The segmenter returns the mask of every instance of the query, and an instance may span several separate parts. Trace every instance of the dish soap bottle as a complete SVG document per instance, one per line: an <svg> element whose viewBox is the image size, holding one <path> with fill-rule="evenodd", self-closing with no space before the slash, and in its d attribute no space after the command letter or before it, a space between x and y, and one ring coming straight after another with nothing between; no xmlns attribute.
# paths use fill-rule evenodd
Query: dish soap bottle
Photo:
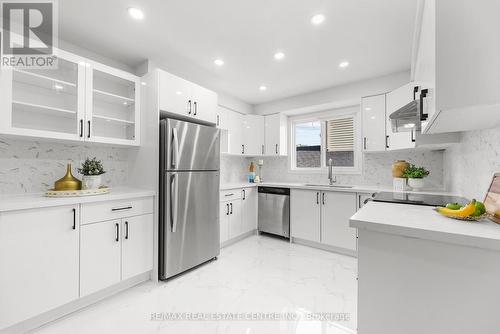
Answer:
<svg viewBox="0 0 500 334"><path fill-rule="evenodd" d="M256 167L253 162L251 162L249 167L248 180L249 183L254 183L256 174Z"/></svg>

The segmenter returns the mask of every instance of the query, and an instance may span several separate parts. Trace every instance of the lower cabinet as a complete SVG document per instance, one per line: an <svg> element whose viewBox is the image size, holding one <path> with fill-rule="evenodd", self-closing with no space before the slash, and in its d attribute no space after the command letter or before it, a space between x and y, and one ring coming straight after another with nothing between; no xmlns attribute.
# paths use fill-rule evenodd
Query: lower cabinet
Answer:
<svg viewBox="0 0 500 334"><path fill-rule="evenodd" d="M249 188L245 188L241 190L242 194L241 198L242 200L242 218L243 222L242 227L243 231L241 232L246 233L257 229L258 215L258 206L257 187L251 187Z"/></svg>
<svg viewBox="0 0 500 334"><path fill-rule="evenodd" d="M351 193L331 192L322 192L321 207L321 242L328 245L355 251L357 247L356 236L356 229L349 226L349 219L357 210L357 201L356 194Z"/></svg>
<svg viewBox="0 0 500 334"><path fill-rule="evenodd" d="M257 187L249 187L247 188L233 189L225 191L221 191L220 208L219 214L220 218L220 244L246 233L257 229L257 207L258 203L257 198Z"/></svg>
<svg viewBox="0 0 500 334"><path fill-rule="evenodd" d="M153 266L153 214L129 217L120 219L83 225L81 229L80 252L80 296L82 297L106 288L126 279L151 270Z"/></svg>
<svg viewBox="0 0 500 334"><path fill-rule="evenodd" d="M292 189L290 193L290 223L291 225L290 229L291 237L317 242L321 242L320 220L321 216L320 205L320 198L321 192L313 190L304 190Z"/></svg>
<svg viewBox="0 0 500 334"><path fill-rule="evenodd" d="M356 230L349 226L349 219L357 210L357 195L354 193L291 189L291 196L290 218L291 222L291 237L314 242L349 250L356 250Z"/></svg>
<svg viewBox="0 0 500 334"><path fill-rule="evenodd" d="M79 271L79 205L15 211L0 213L0 332L5 328L72 301L78 299Z"/></svg>

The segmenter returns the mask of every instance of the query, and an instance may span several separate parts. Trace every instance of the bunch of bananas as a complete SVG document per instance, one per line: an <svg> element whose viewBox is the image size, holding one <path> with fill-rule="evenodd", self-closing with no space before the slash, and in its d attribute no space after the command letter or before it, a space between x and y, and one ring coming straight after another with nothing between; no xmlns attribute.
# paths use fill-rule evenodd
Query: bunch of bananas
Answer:
<svg viewBox="0 0 500 334"><path fill-rule="evenodd" d="M437 212L447 217L459 219L465 219L470 218L472 219L480 217L486 213L486 209L483 203L474 199L471 202L464 206L461 206L457 203L449 203L444 207L440 207L436 208Z"/></svg>

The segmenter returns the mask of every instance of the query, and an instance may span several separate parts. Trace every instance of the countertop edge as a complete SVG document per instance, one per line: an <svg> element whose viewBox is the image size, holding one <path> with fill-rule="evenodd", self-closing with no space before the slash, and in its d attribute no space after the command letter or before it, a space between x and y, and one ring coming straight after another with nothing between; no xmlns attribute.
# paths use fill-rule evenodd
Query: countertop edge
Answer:
<svg viewBox="0 0 500 334"><path fill-rule="evenodd" d="M111 188L110 193L102 195L76 197L60 198L53 198L45 197L43 193L21 194L15 195L8 199L0 202L0 213L3 212L23 210L69 205L98 202L121 200L134 198L153 197L157 195L155 191L151 190L137 188L123 187Z"/></svg>

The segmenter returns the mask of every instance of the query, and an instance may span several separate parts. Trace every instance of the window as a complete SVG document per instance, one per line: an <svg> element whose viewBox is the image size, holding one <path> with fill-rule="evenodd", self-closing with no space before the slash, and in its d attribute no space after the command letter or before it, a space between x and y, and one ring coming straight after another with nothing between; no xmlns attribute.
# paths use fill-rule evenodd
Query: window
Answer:
<svg viewBox="0 0 500 334"><path fill-rule="evenodd" d="M358 117L359 107L352 107L343 109L325 112L308 117L296 117L291 119L291 145L292 151L290 155L291 170L302 171L324 171L327 167L330 158L336 172L353 173L360 173L360 168L361 150L358 138L360 138Z"/></svg>

